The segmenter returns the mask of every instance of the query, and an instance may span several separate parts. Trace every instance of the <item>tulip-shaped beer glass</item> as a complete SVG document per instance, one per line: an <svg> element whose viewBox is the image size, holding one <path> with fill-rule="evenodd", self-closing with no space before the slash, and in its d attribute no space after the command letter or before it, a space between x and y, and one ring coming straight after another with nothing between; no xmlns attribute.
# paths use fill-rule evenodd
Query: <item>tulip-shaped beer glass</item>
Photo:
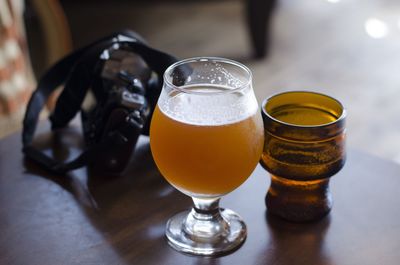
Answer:
<svg viewBox="0 0 400 265"><path fill-rule="evenodd" d="M166 235L171 246L176 250L197 255L215 255L225 253L239 247L246 237L246 227L240 216L230 210L218 208L220 197L241 185L249 176L256 166L261 156L264 138L262 118L258 110L258 105L252 87L251 73L248 68L236 62L220 58L192 58L175 63L167 69L164 75L164 85L152 118L150 133L151 150L157 166L167 181L184 194L192 197L194 204L193 210L177 214L167 222Z"/></svg>

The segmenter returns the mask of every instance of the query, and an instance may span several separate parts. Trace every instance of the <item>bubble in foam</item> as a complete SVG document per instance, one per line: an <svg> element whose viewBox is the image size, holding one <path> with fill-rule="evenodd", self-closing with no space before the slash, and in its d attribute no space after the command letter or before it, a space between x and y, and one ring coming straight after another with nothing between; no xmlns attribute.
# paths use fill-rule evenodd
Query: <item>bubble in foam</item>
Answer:
<svg viewBox="0 0 400 265"><path fill-rule="evenodd" d="M159 104L161 111L171 118L181 122L197 125L220 125L234 123L245 119L254 114L258 109L256 100L253 93L244 93L241 91L222 93L228 89L218 86L209 86L205 87L191 87L189 93L179 92L175 92L174 94L164 98ZM221 93L214 93L216 92L223 92Z"/></svg>

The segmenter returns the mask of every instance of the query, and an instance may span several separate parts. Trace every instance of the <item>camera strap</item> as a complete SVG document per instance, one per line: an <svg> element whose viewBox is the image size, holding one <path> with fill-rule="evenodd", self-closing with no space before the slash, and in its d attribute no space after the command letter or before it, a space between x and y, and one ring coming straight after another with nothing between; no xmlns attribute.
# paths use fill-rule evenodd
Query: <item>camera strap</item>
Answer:
<svg viewBox="0 0 400 265"><path fill-rule="evenodd" d="M145 43L142 38L132 31L125 30L99 40L68 55L59 61L45 73L39 81L36 89L33 93L28 104L23 123L22 139L23 145L23 153L30 159L47 169L58 174L64 174L70 170L76 169L93 162L99 152L107 151L107 147L126 143L129 135L124 135L137 131L139 135L143 126L140 121L132 117L129 123L125 123L114 132L109 134L98 143L86 149L76 158L68 162L61 162L57 161L32 145L40 113L51 93L61 85L65 85L56 103L55 109L50 118L53 130L59 128L65 127L79 111L88 89L92 85L93 76L100 54L113 45L121 45L125 48L141 56L148 65L159 77L160 83L164 72L168 66L177 61L175 57L149 47Z"/></svg>

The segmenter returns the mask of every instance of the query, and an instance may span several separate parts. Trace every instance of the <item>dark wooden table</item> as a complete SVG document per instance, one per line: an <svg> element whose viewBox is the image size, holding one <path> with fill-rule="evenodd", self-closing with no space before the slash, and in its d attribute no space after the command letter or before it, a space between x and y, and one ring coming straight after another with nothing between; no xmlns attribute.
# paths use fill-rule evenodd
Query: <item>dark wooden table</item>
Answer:
<svg viewBox="0 0 400 265"><path fill-rule="evenodd" d="M396 164L350 149L347 163L343 170L332 178L331 185L334 198L334 206L330 215L318 222L302 224L289 223L267 216L263 198L269 185L269 176L260 166L240 188L223 198L222 205L240 213L248 225L248 237L243 246L232 254L217 258L206 258L183 255L170 248L164 237L164 225L169 217L191 205L190 200L167 184L157 170L152 160L147 138L143 137L132 162L125 175L117 178L89 174L86 169L78 170L63 178L49 174L23 159L21 152L20 135L15 134L0 141L0 264L69 264L230 264L255 264L360 265L400 264L400 167ZM60 158L74 155L77 149L70 146L81 136L73 129L65 132L65 143L50 151ZM38 144L45 148L49 135L40 136Z"/></svg>

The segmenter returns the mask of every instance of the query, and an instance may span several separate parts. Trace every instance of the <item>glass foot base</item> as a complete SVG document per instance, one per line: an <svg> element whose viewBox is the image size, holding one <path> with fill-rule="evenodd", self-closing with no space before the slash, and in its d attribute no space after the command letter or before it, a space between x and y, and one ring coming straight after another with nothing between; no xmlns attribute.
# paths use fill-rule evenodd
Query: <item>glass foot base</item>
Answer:
<svg viewBox="0 0 400 265"><path fill-rule="evenodd" d="M166 235L170 246L178 251L194 255L215 256L226 254L235 250L240 247L245 240L247 235L246 225L238 214L228 209L219 209L218 212L214 213L211 218L202 218L203 214L193 211L195 210L182 212L174 216L168 221L166 229Z"/></svg>

